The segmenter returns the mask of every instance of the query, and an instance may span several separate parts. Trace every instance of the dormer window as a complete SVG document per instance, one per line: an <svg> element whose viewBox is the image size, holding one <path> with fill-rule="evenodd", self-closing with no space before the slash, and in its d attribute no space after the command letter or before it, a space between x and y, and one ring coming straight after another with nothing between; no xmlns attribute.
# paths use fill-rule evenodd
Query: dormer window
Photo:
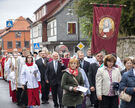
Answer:
<svg viewBox="0 0 135 108"><path fill-rule="evenodd" d="M45 16L46 14L46 4L42 9L42 15Z"/></svg>

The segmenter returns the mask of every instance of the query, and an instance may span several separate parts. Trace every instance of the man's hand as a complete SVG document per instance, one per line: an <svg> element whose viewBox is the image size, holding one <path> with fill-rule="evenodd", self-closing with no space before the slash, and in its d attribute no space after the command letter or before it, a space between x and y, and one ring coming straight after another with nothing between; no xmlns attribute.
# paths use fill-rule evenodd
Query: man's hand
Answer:
<svg viewBox="0 0 135 108"><path fill-rule="evenodd" d="M133 88L133 89L135 93L135 88Z"/></svg>
<svg viewBox="0 0 135 108"><path fill-rule="evenodd" d="M15 66L15 70L17 70L17 66Z"/></svg>
<svg viewBox="0 0 135 108"><path fill-rule="evenodd" d="M98 100L101 101L102 101L102 96L98 96Z"/></svg>
<svg viewBox="0 0 135 108"><path fill-rule="evenodd" d="M49 82L47 79L46 81L47 85Z"/></svg>
<svg viewBox="0 0 135 108"><path fill-rule="evenodd" d="M90 89L92 92L96 90L95 89L93 85L91 88L90 86Z"/></svg>
<svg viewBox="0 0 135 108"><path fill-rule="evenodd" d="M11 62L9 68L11 68L12 64Z"/></svg>
<svg viewBox="0 0 135 108"><path fill-rule="evenodd" d="M34 76L37 77L37 73L34 73Z"/></svg>
<svg viewBox="0 0 135 108"><path fill-rule="evenodd" d="M24 90L24 86L22 86L23 91Z"/></svg>

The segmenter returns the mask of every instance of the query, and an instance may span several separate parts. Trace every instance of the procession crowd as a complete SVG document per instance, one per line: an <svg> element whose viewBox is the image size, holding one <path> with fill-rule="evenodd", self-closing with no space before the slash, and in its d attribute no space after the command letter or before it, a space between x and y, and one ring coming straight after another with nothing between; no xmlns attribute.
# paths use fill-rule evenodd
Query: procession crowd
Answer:
<svg viewBox="0 0 135 108"><path fill-rule="evenodd" d="M122 62L119 57L115 54L106 54L106 55L101 52L93 56L91 54L91 49L87 49L87 55L85 58L85 54L82 50L77 51L77 54L71 57L69 52L65 52L62 57L58 52L49 53L47 48L44 48L37 53L36 51L32 54L25 48L23 48L21 53L18 52L17 49L13 49L12 54L8 54L5 50L1 63L1 75L5 81L9 82L9 91L12 102L17 104L18 106L22 106L30 108L36 107L39 108L40 104L49 104L49 95L51 91L54 105L54 108L86 108L90 107L99 108L134 108L135 104L135 58L127 57ZM121 98L123 92L127 94L131 99L125 99ZM41 93L41 99L39 98Z"/></svg>

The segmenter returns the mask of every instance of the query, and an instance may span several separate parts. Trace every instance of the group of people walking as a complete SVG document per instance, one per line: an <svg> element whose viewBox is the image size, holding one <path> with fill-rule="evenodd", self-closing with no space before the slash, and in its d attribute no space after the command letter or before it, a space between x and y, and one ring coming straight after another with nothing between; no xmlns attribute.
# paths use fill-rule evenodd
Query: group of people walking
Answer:
<svg viewBox="0 0 135 108"><path fill-rule="evenodd" d="M35 107L33 106L39 107L40 103L45 104L49 104L49 95L51 90L54 108L65 108L63 107L72 108L87 108L89 102L89 106L96 108L118 108L120 104L120 108L134 108L135 104L135 59L127 58L124 59L124 66L119 57L114 54L110 54L104 55L100 52L94 56L91 55L91 51L89 48L87 51L87 55L88 56L84 57L84 52L79 50L77 53L77 56L70 57L70 52L65 52L64 57L60 57L57 52L53 52L52 54L48 54L47 48L45 48L37 54L36 52L32 55L26 48L22 48L22 54L21 56L15 48L12 55L6 53L6 56L2 63L4 74L4 79L9 81L10 96L12 97L12 102L17 103L17 105L24 105L30 108ZM119 93L124 90L128 94L132 96L131 102L127 102L119 99ZM84 89L88 89L85 91L84 93ZM41 94L41 100L40 97L40 92Z"/></svg>

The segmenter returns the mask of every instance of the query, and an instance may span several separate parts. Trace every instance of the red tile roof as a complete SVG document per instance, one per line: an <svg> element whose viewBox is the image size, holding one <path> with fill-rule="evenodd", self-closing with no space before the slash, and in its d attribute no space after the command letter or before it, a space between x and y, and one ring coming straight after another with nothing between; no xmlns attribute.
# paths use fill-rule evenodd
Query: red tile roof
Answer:
<svg viewBox="0 0 135 108"><path fill-rule="evenodd" d="M0 37L2 37L8 33L8 32L13 31L28 31L31 29L29 27L30 25L26 19L24 17L20 16L20 17L16 19L14 23L12 28L7 28L7 26L4 30L3 28L3 32L1 29Z"/></svg>
<svg viewBox="0 0 135 108"><path fill-rule="evenodd" d="M10 31L14 31L21 30L21 31L30 30L29 28L30 24L28 22L24 17L20 16L20 17L16 19L13 25L13 26L10 30Z"/></svg>

